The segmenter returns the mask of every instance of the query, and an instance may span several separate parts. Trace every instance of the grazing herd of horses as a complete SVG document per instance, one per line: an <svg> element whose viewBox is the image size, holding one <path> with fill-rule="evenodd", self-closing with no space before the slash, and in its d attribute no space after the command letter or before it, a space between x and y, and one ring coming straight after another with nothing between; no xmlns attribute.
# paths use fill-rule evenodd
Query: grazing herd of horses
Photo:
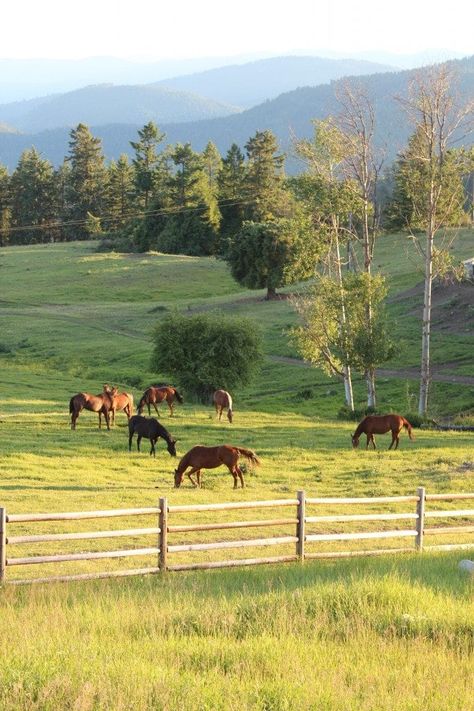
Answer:
<svg viewBox="0 0 474 711"><path fill-rule="evenodd" d="M84 409L98 413L100 429L103 415L108 429L115 423L115 413L123 410L128 420L129 442L129 451L131 451L133 438L137 434L137 450L140 451L141 440L146 437L151 443L150 455L156 456L156 443L160 437L166 442L167 450L171 456L176 456L176 440L156 418L147 418L141 415L146 405L150 417L152 405L159 417L158 404L166 402L171 416L173 416L175 400L183 404L183 398L174 386L166 385L154 385L146 389L138 403L136 416L133 414L134 404L133 394L123 392L118 392L117 388L104 383L102 394L94 395L83 392L77 394L70 398L69 409L71 417L71 428L75 430L79 414ZM261 463L253 451L242 447L227 445L209 447L197 444L183 456L174 472L175 487L179 488L186 473L194 487L202 487L201 469L210 469L225 465L234 479L234 490L238 485L238 480L244 488L243 472L238 463L240 457L244 457L255 466ZM391 414L383 416L369 415L360 422L351 438L353 448L357 448L362 434L367 435L366 449L371 445L376 450L375 435L391 432L392 440L389 449L398 449L400 432L405 428L410 439L414 439L411 425L402 415ZM233 404L231 395L226 390L218 389L212 395L217 418L220 422L225 409L229 423L233 421Z"/></svg>

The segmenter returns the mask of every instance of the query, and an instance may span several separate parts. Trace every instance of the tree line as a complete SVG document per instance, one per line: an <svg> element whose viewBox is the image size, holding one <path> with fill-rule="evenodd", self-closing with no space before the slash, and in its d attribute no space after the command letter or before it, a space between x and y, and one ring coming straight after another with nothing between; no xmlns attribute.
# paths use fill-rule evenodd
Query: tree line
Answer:
<svg viewBox="0 0 474 711"><path fill-rule="evenodd" d="M454 78L445 66L425 70L414 76L407 96L399 98L413 127L412 136L392 167L384 167L383 149L375 145L375 112L369 97L357 82L339 84L340 113L323 121L315 121L312 140L294 140L293 151L302 163L299 175L288 178L275 136L269 131L257 131L241 149L234 143L223 158L211 141L200 154L188 144L163 147L165 136L152 121L144 126L131 144L134 154L131 162L125 154L106 165L100 142L83 123L70 131L69 154L57 170L33 148L24 152L12 176L0 165L0 244L100 238L105 248L218 256L226 260L235 279L248 288L265 288L270 299L280 286L314 277L304 296L293 300L302 322L292 333L301 355L343 382L347 408L353 412L352 369L364 374L367 385L367 405L376 408L375 369L392 357L394 348L383 311L387 288L382 276L372 274L376 239L383 227L407 229L423 262L425 274L421 377L419 412L427 413L430 372L431 287L436 275L456 274L444 228L469 222L472 216L474 153L459 146L472 126L473 104L458 104L453 92Z"/></svg>

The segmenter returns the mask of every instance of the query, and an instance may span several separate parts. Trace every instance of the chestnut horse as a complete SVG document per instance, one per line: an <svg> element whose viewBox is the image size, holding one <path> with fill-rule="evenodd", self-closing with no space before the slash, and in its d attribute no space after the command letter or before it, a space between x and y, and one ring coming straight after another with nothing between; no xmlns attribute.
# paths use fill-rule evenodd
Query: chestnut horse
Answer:
<svg viewBox="0 0 474 711"><path fill-rule="evenodd" d="M78 417L80 412L84 409L99 413L99 428L101 428L101 414L104 415L108 429L110 429L109 420L109 413L112 409L113 399L117 392L117 388L113 387L107 392L104 391L98 395L92 395L88 393L82 392L75 395L70 399L69 407L69 411L71 415L71 429L75 430Z"/></svg>
<svg viewBox="0 0 474 711"><path fill-rule="evenodd" d="M233 404L231 395L225 390L219 389L214 392L213 398L213 402L215 406L216 411L216 415L220 422L223 410L223 409L227 409L227 416L229 423L232 423L232 418L233 414L232 409Z"/></svg>
<svg viewBox="0 0 474 711"><path fill-rule="evenodd" d="M167 450L171 456L176 456L176 449L175 445L177 440L173 438L169 432L154 418L149 419L139 415L135 415L130 418L128 423L129 433L129 451L131 451L132 440L135 433L137 434L137 450L140 451L140 443L143 436L150 440L151 446L150 455L156 456L155 451L155 444L160 436L167 442Z"/></svg>
<svg viewBox="0 0 474 711"><path fill-rule="evenodd" d="M198 445L187 452L180 461L178 466L174 473L175 488L179 488L182 482L186 469L191 468L187 475L195 487L201 487L201 468L210 469L218 467L225 464L234 478L234 489L237 489L237 479L240 478L242 489L244 485L243 473L238 465L239 456L243 456L255 465L259 465L260 461L254 452L245 448L228 445L209 447ZM192 473L196 473L196 482L192 477Z"/></svg>
<svg viewBox="0 0 474 711"><path fill-rule="evenodd" d="M111 411L110 409L111 417L111 424L115 425L115 411L122 411L126 414L128 421L133 413L133 404L134 402L132 394L124 392L117 392L113 397ZM110 393L112 388L106 383L103 387L103 391ZM99 411L99 421L101 416Z"/></svg>
<svg viewBox="0 0 474 711"><path fill-rule="evenodd" d="M152 404L158 416L160 416L156 405L166 400L170 411L170 416L173 416L173 403L176 398L178 402L183 403L183 398L173 386L159 386L161 387L150 386L144 393L138 404L137 411L140 416L146 404L147 405L149 416L151 413L150 406Z"/></svg>
<svg viewBox="0 0 474 711"><path fill-rule="evenodd" d="M384 434L391 431L392 435L392 441L389 447L391 450L395 442L395 449L398 449L400 431L404 428L407 429L410 439L414 440L412 433L412 426L406 419L399 415L395 414L381 416L369 415L359 424L352 438L352 444L354 448L358 447L360 435L363 433L367 436L366 450L372 441L373 449L376 449L374 434Z"/></svg>

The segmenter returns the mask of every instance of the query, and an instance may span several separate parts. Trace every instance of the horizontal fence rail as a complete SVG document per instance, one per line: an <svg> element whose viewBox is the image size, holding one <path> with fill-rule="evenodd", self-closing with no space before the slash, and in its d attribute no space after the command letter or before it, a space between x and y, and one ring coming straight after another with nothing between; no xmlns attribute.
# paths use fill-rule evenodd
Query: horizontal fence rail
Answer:
<svg viewBox="0 0 474 711"><path fill-rule="evenodd" d="M474 508L453 509L425 508L432 503L474 500L474 493L427 494L421 486L415 495L341 498L327 497L306 497L305 491L298 491L296 498L211 504L169 505L166 498L160 499L158 506L152 507L76 512L9 514L0 506L0 581L15 584L39 582L83 580L162 573L166 571L198 570L332 558L384 555L426 550L441 551L474 549L474 543L458 538L474 534ZM8 568L16 566L41 565L153 556L152 564L135 568L30 578L10 579L6 574ZM11 527L17 524L33 524L49 522L64 522L133 516L155 516L154 526L88 531L10 534ZM114 550L97 550L31 555L9 555L12 547L25 545L118 538L138 539L146 535L151 543L145 545ZM292 547L292 552L278 555L226 560L193 560L179 563L170 561L170 556L187 553L192 555L221 550L236 550L269 546ZM245 528L271 528L270 535L258 538L182 542L178 538L190 533L201 534L205 532L236 531ZM194 519L203 513L222 515L235 510L276 510L284 507L294 509L291 513L281 517L199 522ZM414 539L414 547L369 548L351 548L350 542L383 540ZM405 527L380 530L347 530L347 524L370 524L379 522L404 522ZM377 507L382 510L368 513L328 513L323 509L348 505ZM457 536L458 542L425 546L425 536ZM320 546L338 542L348 544L344 550L323 550ZM447 525L447 519L467 519L467 525ZM397 507L410 504L411 511L387 511L386 507ZM425 527L426 519L440 519L440 526ZM179 521L181 515L196 514L192 522ZM290 527L290 531L285 536L280 530ZM175 543L168 540L176 536Z"/></svg>

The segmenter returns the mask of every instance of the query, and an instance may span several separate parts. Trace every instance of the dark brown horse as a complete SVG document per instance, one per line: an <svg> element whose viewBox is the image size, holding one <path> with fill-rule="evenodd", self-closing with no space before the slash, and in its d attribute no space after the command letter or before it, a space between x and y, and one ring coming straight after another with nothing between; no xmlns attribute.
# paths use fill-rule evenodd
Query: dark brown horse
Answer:
<svg viewBox="0 0 474 711"><path fill-rule="evenodd" d="M112 402L112 406L110 411L111 417L111 424L115 425L115 411L122 411L126 414L128 421L133 413L133 404L134 402L133 395L129 393L116 391L116 393L113 397ZM103 387L103 391L106 392L111 393L112 389L107 383ZM99 420L100 418L100 412L99 414Z"/></svg>
<svg viewBox="0 0 474 711"><path fill-rule="evenodd" d="M129 451L131 451L133 435L137 433L137 450L140 451L140 443L142 438L145 437L150 440L151 446L150 455L156 456L155 451L155 445L159 437L163 438L167 444L167 450L171 456L176 456L176 449L175 445L177 440L173 438L169 432L154 418L149 419L139 415L135 415L130 418L128 423L129 435Z"/></svg>
<svg viewBox="0 0 474 711"><path fill-rule="evenodd" d="M220 421L224 409L227 409L227 416L229 423L232 423L233 412L232 409L233 404L231 395L227 391L219 389L214 392L213 398L213 402L216 410L216 415Z"/></svg>
<svg viewBox="0 0 474 711"><path fill-rule="evenodd" d="M142 414L145 404L148 408L148 415L152 414L150 407L152 404L158 416L160 416L156 405L166 400L170 411L170 416L173 416L173 405L175 398L178 402L183 403L183 397L178 393L177 389L171 386L159 386L161 387L150 386L144 393L138 404L137 410L138 414Z"/></svg>
<svg viewBox="0 0 474 711"><path fill-rule="evenodd" d="M259 465L260 461L254 452L245 448L228 445L209 447L198 445L187 452L180 461L178 466L174 473L175 488L180 488L184 475L189 466L191 469L187 475L195 487L201 487L201 469L211 469L224 465L228 468L234 479L234 489L237 489L237 480L240 479L242 489L244 485L243 473L238 465L239 456L243 456L255 465ZM192 473L196 473L196 482L192 477Z"/></svg>
<svg viewBox="0 0 474 711"><path fill-rule="evenodd" d="M367 437L366 450L372 441L373 449L376 449L374 434L384 434L391 431L392 435L392 441L389 447L391 450L395 442L395 449L398 449L400 431L405 427L407 429L410 439L413 440L411 424L402 416L395 414L388 414L390 415L378 416L372 415L365 417L363 421L359 424L352 438L352 444L354 448L358 447L360 435L364 433Z"/></svg>
<svg viewBox="0 0 474 711"><path fill-rule="evenodd" d="M110 429L109 418L109 412L112 410L113 400L117 392L117 388L112 388L107 392L104 391L98 395L92 395L88 393L82 392L75 395L70 399L69 407L69 411L71 415L71 429L75 430L78 417L80 412L84 409L99 413L99 428L101 428L101 415L104 415L108 429Z"/></svg>

